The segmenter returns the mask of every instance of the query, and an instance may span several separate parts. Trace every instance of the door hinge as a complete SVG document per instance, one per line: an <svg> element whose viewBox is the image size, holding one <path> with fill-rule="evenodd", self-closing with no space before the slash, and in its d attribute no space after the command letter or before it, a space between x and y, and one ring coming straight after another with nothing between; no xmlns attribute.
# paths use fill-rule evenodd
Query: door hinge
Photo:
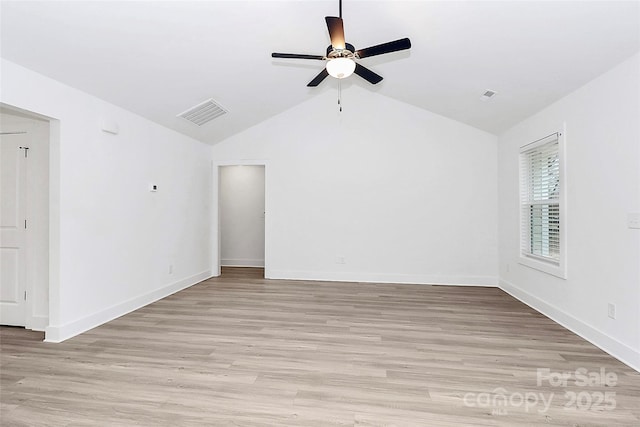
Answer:
<svg viewBox="0 0 640 427"><path fill-rule="evenodd" d="M24 157L26 158L28 157L28 153L29 147L21 147L23 146L19 147L19 148L24 150Z"/></svg>
<svg viewBox="0 0 640 427"><path fill-rule="evenodd" d="M26 302L27 298L27 292L25 289L24 294L24 299Z"/></svg>
<svg viewBox="0 0 640 427"><path fill-rule="evenodd" d="M24 223L24 228L27 229L27 221L25 218Z"/></svg>

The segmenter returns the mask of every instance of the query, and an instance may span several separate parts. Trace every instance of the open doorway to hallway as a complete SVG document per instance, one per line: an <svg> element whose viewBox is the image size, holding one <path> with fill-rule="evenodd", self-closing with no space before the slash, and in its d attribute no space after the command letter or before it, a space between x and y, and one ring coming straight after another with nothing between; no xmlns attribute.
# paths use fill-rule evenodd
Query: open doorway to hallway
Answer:
<svg viewBox="0 0 640 427"><path fill-rule="evenodd" d="M234 165L230 166L220 166L219 173L220 265L224 274L231 271L231 267L255 268L257 273L264 277L265 258L265 165Z"/></svg>

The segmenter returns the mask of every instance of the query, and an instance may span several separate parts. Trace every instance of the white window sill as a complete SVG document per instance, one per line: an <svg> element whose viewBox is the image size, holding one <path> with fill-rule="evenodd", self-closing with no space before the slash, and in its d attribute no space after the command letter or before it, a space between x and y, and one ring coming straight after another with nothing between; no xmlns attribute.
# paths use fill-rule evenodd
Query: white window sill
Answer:
<svg viewBox="0 0 640 427"><path fill-rule="evenodd" d="M526 266L539 271L558 277L562 279L567 279L566 268L562 264L558 265L553 263L520 254L519 263Z"/></svg>

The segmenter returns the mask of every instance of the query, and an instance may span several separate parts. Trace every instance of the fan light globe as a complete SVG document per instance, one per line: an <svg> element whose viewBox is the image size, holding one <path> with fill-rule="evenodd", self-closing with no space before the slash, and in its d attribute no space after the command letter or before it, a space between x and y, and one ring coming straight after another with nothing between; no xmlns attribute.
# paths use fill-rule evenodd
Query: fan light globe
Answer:
<svg viewBox="0 0 640 427"><path fill-rule="evenodd" d="M354 72L356 65L352 59L348 58L335 58L328 61L326 65L326 70L332 77L340 79L348 77Z"/></svg>

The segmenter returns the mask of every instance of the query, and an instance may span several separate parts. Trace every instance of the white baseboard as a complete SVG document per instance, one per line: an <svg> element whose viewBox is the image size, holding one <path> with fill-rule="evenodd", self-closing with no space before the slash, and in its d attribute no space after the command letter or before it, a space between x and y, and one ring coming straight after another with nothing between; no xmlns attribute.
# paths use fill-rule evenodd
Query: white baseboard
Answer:
<svg viewBox="0 0 640 427"><path fill-rule="evenodd" d="M221 259L220 264L226 267L255 267L262 268L265 266L264 259Z"/></svg>
<svg viewBox="0 0 640 427"><path fill-rule="evenodd" d="M397 274L360 273L356 272L328 272L306 271L276 270L270 269L265 272L266 278L273 279L298 280L331 281L383 283L442 285L479 286L488 287L497 287L497 277L489 276L425 275Z"/></svg>
<svg viewBox="0 0 640 427"><path fill-rule="evenodd" d="M66 324L58 326L47 326L45 330L45 342L59 343L117 318L179 291L187 288L211 277L211 271L208 270L175 282L164 287L128 300L105 309L99 312Z"/></svg>
<svg viewBox="0 0 640 427"><path fill-rule="evenodd" d="M595 328L568 314L556 307L538 298L519 288L513 284L504 280L500 280L499 285L501 289L527 305L537 311L586 340L640 373L640 352L618 341Z"/></svg>

